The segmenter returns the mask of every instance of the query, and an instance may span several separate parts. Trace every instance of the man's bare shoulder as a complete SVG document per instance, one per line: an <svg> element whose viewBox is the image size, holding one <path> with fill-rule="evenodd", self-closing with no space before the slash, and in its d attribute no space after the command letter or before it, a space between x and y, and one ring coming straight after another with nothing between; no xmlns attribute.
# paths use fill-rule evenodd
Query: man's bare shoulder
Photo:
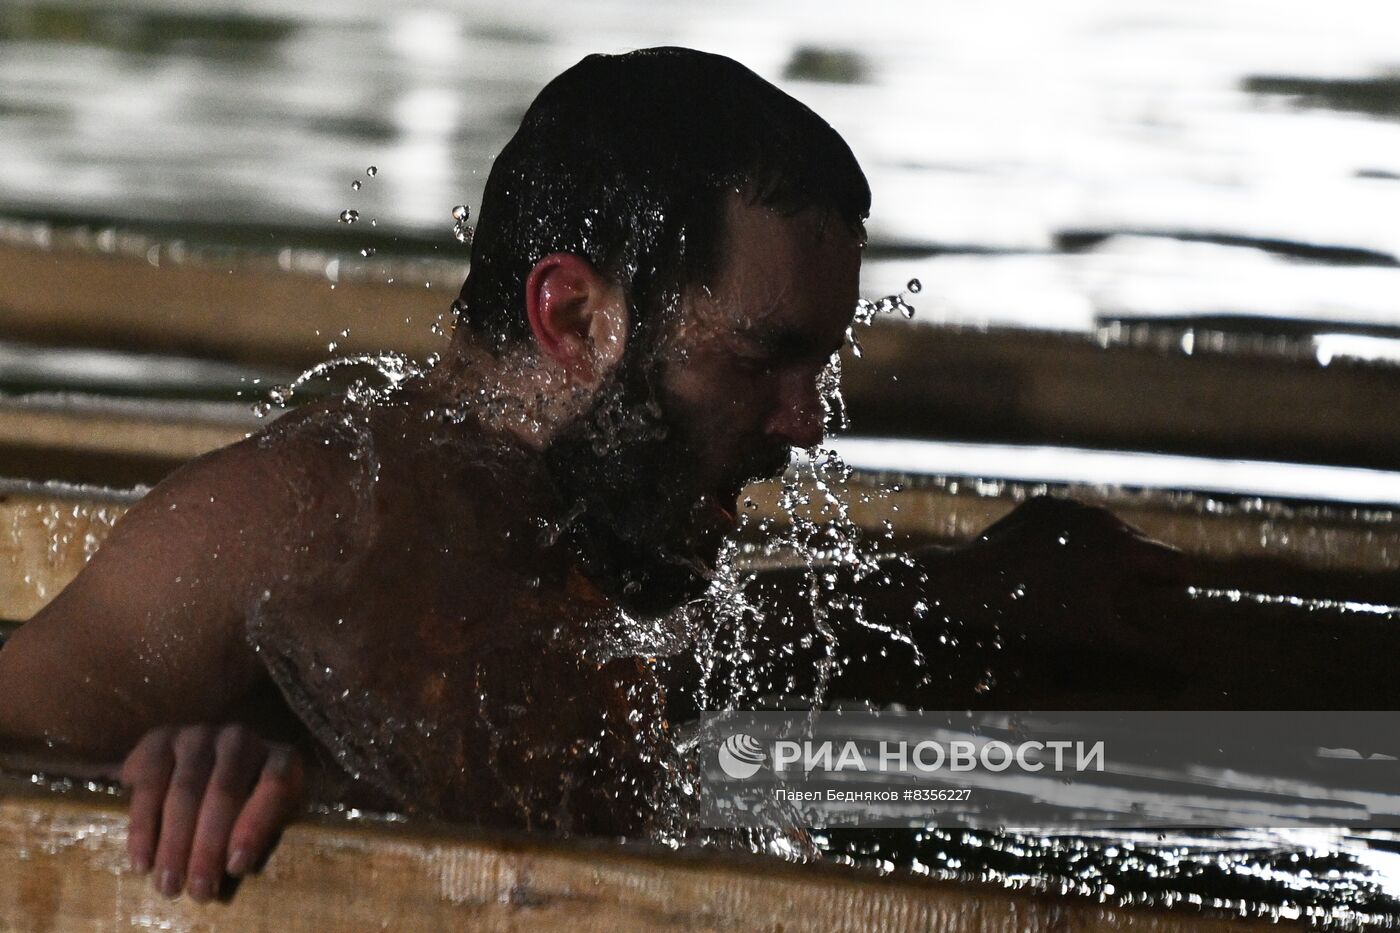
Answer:
<svg viewBox="0 0 1400 933"><path fill-rule="evenodd" d="M191 719L219 719L265 676L248 635L247 622L271 592L292 587L313 594L323 588L318 581L371 550L385 510L423 508L404 463L428 469L420 444L400 424L413 412L384 413L330 402L293 411L247 439L192 460L168 476L131 508L82 572L12 638L0 655L0 680L11 703L0 717L0 736L61 742L77 749L115 752L149 726Z"/></svg>
<svg viewBox="0 0 1400 933"><path fill-rule="evenodd" d="M244 526L240 537L272 535L286 542L308 532L354 522L374 498L401 494L407 475L428 469L424 459L430 452L423 438L405 427L415 423L414 411L365 408L334 400L294 410L241 441L205 454L181 466L150 491L131 512L146 521L227 531L229 525Z"/></svg>

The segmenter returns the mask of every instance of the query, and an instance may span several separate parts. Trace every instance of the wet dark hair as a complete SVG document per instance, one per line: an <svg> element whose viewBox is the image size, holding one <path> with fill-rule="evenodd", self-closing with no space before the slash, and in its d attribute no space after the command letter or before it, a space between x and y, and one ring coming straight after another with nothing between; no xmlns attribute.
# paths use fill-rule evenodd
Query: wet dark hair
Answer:
<svg viewBox="0 0 1400 933"><path fill-rule="evenodd" d="M723 201L727 192L743 190L754 202L789 212L815 207L831 212L860 238L870 205L869 186L846 141L810 109L730 58L669 46L617 55L590 55L552 80L533 101L515 135L497 157L487 181L475 229L469 274L455 306L461 328L497 352L531 335L524 307L524 284L536 261L553 252L571 252L589 259L600 272L624 285L631 304L634 334L687 285L713 274L723 236Z"/></svg>

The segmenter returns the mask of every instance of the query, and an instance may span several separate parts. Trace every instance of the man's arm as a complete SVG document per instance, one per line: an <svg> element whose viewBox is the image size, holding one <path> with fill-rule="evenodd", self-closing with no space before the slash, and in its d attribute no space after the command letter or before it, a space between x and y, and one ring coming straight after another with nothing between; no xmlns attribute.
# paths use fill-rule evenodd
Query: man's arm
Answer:
<svg viewBox="0 0 1400 933"><path fill-rule="evenodd" d="M209 726L241 715L248 695L272 688L245 634L245 616L268 584L268 573L304 574L306 560L326 557L298 540L334 503L339 458L265 450L250 440L196 460L179 470L134 506L76 580L14 635L0 652L0 743L13 747L54 748L104 761L125 760L120 776L132 793L128 852L137 871L155 870L156 885L169 896L186 887L198 900L214 896L224 871L241 875L261 859L302 796L300 759L245 725ZM290 480L315 472L323 483L297 486Z"/></svg>
<svg viewBox="0 0 1400 933"><path fill-rule="evenodd" d="M262 671L244 636L244 617L258 574L254 566L258 547L267 545L272 524L286 525L273 496L260 502L258 478L264 470L255 450L243 443L187 464L131 508L79 577L13 635L0 652L0 735L14 743L56 747L97 758L120 758L149 729L162 724L218 719L254 686Z"/></svg>

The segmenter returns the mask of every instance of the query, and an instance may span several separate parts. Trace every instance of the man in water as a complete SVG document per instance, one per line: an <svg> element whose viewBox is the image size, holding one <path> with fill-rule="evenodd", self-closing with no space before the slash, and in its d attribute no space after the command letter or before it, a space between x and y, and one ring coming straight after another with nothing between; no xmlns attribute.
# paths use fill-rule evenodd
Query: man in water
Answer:
<svg viewBox="0 0 1400 933"><path fill-rule="evenodd" d="M432 371L383 399L320 402L288 414L253 437L185 465L133 507L80 576L0 650L0 733L12 744L64 749L100 760L126 760L121 776L132 789L130 857L166 893L212 898L225 874L242 875L258 862L300 799L304 755L333 760L374 802L489 825L617 834L645 832L665 770L667 701L656 659L675 643L640 637L632 619L654 620L705 590L746 482L780 472L793 449L818 445L825 426L819 379L852 323L870 189L847 145L813 112L730 60L684 49L588 57L545 87L491 168L450 353ZM1103 568L1131 563L1171 575L1176 560L1100 512L1038 504L1019 513L968 552L890 566L905 576L875 595L894 618L938 589L942 614L989 609L986 589L971 584L976 566L993 566L999 591L1011 577L1056 597L1035 623L1066 651L1061 667L1045 652L1038 667L1066 677L1085 657L1081 649L1138 651L1141 634L1111 626L1113 594L1086 584L1086 599L1065 599L1077 576L1054 559L988 561L988 548L1065 533ZM850 666L848 692L908 695L938 678L930 667L901 682L885 668ZM781 631L766 641L800 674L816 667L811 640ZM965 705L973 687L948 674L947 693ZM846 654L885 657L883 647L860 648L861 629ZM984 643L1002 639L994 621Z"/></svg>
<svg viewBox="0 0 1400 933"><path fill-rule="evenodd" d="M665 724L652 663L606 647L618 611L650 617L702 592L746 482L781 471L792 447L812 447L824 434L817 376L842 344L854 310L869 188L847 145L814 113L731 60L684 49L588 57L547 85L493 165L482 202L452 350L430 374L374 405L342 400L296 410L247 440L185 465L133 507L83 573L0 650L0 731L12 744L56 747L111 761L130 756L123 776L133 788L131 858L165 893L212 897L225 871L240 875L256 862L301 791L300 756L275 743L307 735L384 803L489 824L619 833L643 829Z"/></svg>

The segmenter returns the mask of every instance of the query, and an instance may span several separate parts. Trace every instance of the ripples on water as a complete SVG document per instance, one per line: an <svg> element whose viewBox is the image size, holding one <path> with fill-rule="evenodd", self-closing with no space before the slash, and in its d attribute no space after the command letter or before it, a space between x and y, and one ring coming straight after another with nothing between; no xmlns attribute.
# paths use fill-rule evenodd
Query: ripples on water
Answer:
<svg viewBox="0 0 1400 933"><path fill-rule="evenodd" d="M1058 4L777 3L655 8L639 0L563 5L535 0L392 9L360 0L289 8L245 0L212 12L188 0L152 0L118 9L40 1L0 7L0 211L254 225L304 233L331 229L342 210L377 219L377 234L423 237L452 255L450 205L478 203L487 168L541 83L586 53L671 43L730 53L811 105L847 137L871 178L875 201L865 287L884 295L919 275L929 293L924 320L1084 330L1108 321L1210 316L1214 327L1273 329L1258 318L1274 316L1347 332L1350 324L1393 338L1400 312L1400 101L1399 7L1387 0L1342 0L1329 4L1078 0Z"/></svg>

